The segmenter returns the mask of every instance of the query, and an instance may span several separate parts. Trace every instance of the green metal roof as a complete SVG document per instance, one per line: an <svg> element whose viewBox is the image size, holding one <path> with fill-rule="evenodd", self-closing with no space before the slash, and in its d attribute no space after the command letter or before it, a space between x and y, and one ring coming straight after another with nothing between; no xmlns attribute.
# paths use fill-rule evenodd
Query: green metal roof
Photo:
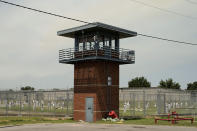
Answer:
<svg viewBox="0 0 197 131"><path fill-rule="evenodd" d="M121 39L122 38L132 37L137 36L137 32L131 31L117 27L113 26L98 22L94 22L96 23L91 23L84 25L68 29L56 32L58 36L62 36L66 37L75 38L75 34L80 33L83 31L86 32L96 31L100 30L109 32L117 34L119 34L119 38Z"/></svg>

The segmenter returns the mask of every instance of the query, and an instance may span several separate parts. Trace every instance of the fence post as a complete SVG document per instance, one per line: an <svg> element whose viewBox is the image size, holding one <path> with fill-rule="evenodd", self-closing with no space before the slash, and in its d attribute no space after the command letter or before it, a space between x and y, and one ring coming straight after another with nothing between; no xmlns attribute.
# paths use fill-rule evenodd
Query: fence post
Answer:
<svg viewBox="0 0 197 131"><path fill-rule="evenodd" d="M123 92L123 102L125 102L125 94Z"/></svg>
<svg viewBox="0 0 197 131"><path fill-rule="evenodd" d="M158 91L157 94L157 114L159 115L161 113L160 106L161 105L160 102L160 91Z"/></svg>
<svg viewBox="0 0 197 131"><path fill-rule="evenodd" d="M72 94L72 102L71 100L72 104L71 109L72 111L73 116L74 114L74 91Z"/></svg>
<svg viewBox="0 0 197 131"><path fill-rule="evenodd" d="M129 106L130 114L131 115L132 115L132 111L131 106L132 100L131 96L132 98L131 93L129 93L130 95L129 100L130 108Z"/></svg>
<svg viewBox="0 0 197 131"><path fill-rule="evenodd" d="M163 105L164 109L164 113L167 113L166 108L167 107L166 104L166 94L164 92L163 96L164 94L164 107Z"/></svg>
<svg viewBox="0 0 197 131"><path fill-rule="evenodd" d="M136 97L134 92L133 95L133 116L135 116L135 97Z"/></svg>
<svg viewBox="0 0 197 131"><path fill-rule="evenodd" d="M66 115L68 118L69 114L69 109L68 111L69 105L69 93L67 89L66 94Z"/></svg>
<svg viewBox="0 0 197 131"><path fill-rule="evenodd" d="M28 95L28 114L30 118L30 109L31 107L30 98L31 100L30 96L31 92L29 92Z"/></svg>
<svg viewBox="0 0 197 131"><path fill-rule="evenodd" d="M145 96L146 98L145 94L145 90L143 90L143 115L146 116L146 103Z"/></svg>
<svg viewBox="0 0 197 131"><path fill-rule="evenodd" d="M48 92L48 99L49 107L48 111L51 112L51 92Z"/></svg>
<svg viewBox="0 0 197 131"><path fill-rule="evenodd" d="M125 114L124 110L125 106L124 108L125 102L125 94L123 92L123 104L122 102L123 107L122 114L122 118Z"/></svg>
<svg viewBox="0 0 197 131"><path fill-rule="evenodd" d="M57 102L56 91L53 93L55 93L54 96L54 102L55 100L54 109L54 117L56 117L56 110Z"/></svg>
<svg viewBox="0 0 197 131"><path fill-rule="evenodd" d="M19 94L19 115L17 116L21 116L21 96L22 96L20 92L18 92Z"/></svg>
<svg viewBox="0 0 197 131"><path fill-rule="evenodd" d="M6 115L8 118L8 107L9 101L8 96L8 92L6 90Z"/></svg>

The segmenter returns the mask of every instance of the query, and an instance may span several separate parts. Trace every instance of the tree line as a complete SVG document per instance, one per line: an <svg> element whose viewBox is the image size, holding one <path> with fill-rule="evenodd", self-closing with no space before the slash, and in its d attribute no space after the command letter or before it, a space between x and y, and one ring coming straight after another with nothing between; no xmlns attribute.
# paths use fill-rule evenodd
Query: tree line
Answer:
<svg viewBox="0 0 197 131"><path fill-rule="evenodd" d="M146 78L142 76L143 77L136 77L132 79L128 82L128 87L131 88L136 88L140 87L149 88L151 87L151 82L149 82ZM181 87L179 83L174 81L172 78L168 78L170 79L162 80L160 81L157 87L161 88L170 89L181 89ZM187 84L187 90L197 90L197 81L190 83ZM20 90L25 91L29 90L30 91L34 91L35 89L34 87L28 86L23 86L25 87L21 87ZM56 91L60 89L58 89L54 88L53 90L55 91L56 89ZM13 91L11 88L10 91Z"/></svg>
<svg viewBox="0 0 197 131"><path fill-rule="evenodd" d="M151 82L150 82L144 77L136 77L132 79L128 82L128 87L130 88L143 87L147 88L151 87ZM161 88L170 89L181 89L181 87L179 83L172 80L174 79L170 78L169 79L163 80L160 81L157 87ZM196 81L192 83L188 83L187 86L187 90L197 90L197 81Z"/></svg>

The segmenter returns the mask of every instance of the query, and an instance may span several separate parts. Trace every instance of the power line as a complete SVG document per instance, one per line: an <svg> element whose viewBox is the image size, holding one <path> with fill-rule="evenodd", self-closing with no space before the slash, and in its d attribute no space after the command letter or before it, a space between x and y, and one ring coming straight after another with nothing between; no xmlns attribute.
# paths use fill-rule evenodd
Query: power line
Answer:
<svg viewBox="0 0 197 131"><path fill-rule="evenodd" d="M28 7L13 3L1 0L0 1L0 2L11 5L26 9L34 11L41 13L50 15L58 17L67 19L75 21L82 22L80 23L90 24L90 22L88 22L77 19L69 17L64 17L66 16L59 15L52 13L40 10Z"/></svg>
<svg viewBox="0 0 197 131"><path fill-rule="evenodd" d="M142 34L138 33L138 35L151 38L162 40L167 41L178 43L182 44L193 45L197 45L197 44L192 43L188 42L179 41L175 40L167 39L168 38L163 38L154 36Z"/></svg>
<svg viewBox="0 0 197 131"><path fill-rule="evenodd" d="M156 9L161 11L173 14L179 16L187 18L194 20L197 20L197 17L189 16L191 15L186 15L181 13L166 9L162 8L152 5L146 3L136 0L131 0L129 1L134 2L142 5Z"/></svg>
<svg viewBox="0 0 197 131"><path fill-rule="evenodd" d="M71 20L87 24L92 24L92 23L85 21L73 18L67 17L60 15L59 15L52 13L36 9L20 5L12 3L6 1L0 0L0 2L14 6L15 6L26 9L34 11L45 14L54 16L62 18ZM167 41L178 43L182 44L193 45L197 45L197 44L186 42L174 40L169 39L165 38L158 37L150 35L149 35L138 33L138 35L145 37L156 39Z"/></svg>

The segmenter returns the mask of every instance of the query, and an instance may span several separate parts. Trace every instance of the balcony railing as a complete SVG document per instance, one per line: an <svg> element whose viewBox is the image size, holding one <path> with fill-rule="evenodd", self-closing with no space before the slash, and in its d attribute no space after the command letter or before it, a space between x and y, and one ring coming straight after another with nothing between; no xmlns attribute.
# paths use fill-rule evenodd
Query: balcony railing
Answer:
<svg viewBox="0 0 197 131"><path fill-rule="evenodd" d="M111 48L107 46L105 47L99 47L98 49L94 49L88 48L90 49L85 48L81 49L81 48L77 51L73 48L59 50L59 62L62 63L73 63L77 61L85 60L89 59L103 59L107 60L116 61L122 63L128 64L130 63L134 63L135 61L135 52L132 50L125 49L119 48L120 49Z"/></svg>

